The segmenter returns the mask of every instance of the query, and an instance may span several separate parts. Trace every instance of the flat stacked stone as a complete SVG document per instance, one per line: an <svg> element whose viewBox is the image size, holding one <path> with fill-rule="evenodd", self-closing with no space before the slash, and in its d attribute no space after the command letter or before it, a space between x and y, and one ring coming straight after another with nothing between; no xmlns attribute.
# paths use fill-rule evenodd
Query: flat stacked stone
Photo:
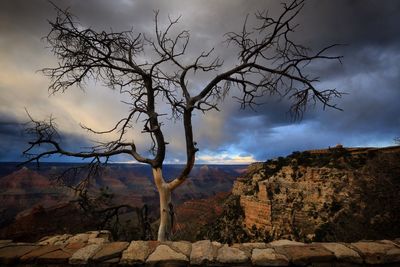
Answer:
<svg viewBox="0 0 400 267"><path fill-rule="evenodd" d="M102 245L100 244L88 244L88 245L81 248L74 253L73 254L69 259L69 263L72 264L87 264L90 258L91 258L101 249Z"/></svg>
<svg viewBox="0 0 400 267"><path fill-rule="evenodd" d="M102 246L91 258L92 261L97 262L101 262L106 261L117 258L118 259L118 263L123 251L129 246L129 242L113 242L111 243L107 243L102 245Z"/></svg>
<svg viewBox="0 0 400 267"><path fill-rule="evenodd" d="M170 244L171 248L172 248L177 251L183 254L189 259L190 257L191 252L192 248L192 244L190 242L186 241L181 241L177 242L173 242Z"/></svg>
<svg viewBox="0 0 400 267"><path fill-rule="evenodd" d="M113 242L108 231L93 231L72 236L68 235L58 235L41 239L38 243L14 243L10 240L0 240L0 266L75 266L115 266L119 265L140 266L254 266L331 266L339 267L358 266L400 266L400 245L398 240L361 241L349 244L345 243L314 243L308 244L287 240L279 240L268 243L247 243L230 245L204 240L193 243L185 241L172 242L144 241L120 242Z"/></svg>
<svg viewBox="0 0 400 267"><path fill-rule="evenodd" d="M362 255L365 263L370 264L383 264L396 263L400 263L400 248L394 243L390 241L385 240L383 241L364 241L353 243L351 243L351 247L358 251L360 255Z"/></svg>
<svg viewBox="0 0 400 267"><path fill-rule="evenodd" d="M45 237L40 240L39 240L38 244L41 245L60 245L66 243L66 241L73 236L69 234L65 234L63 235L57 235L50 237Z"/></svg>
<svg viewBox="0 0 400 267"><path fill-rule="evenodd" d="M225 245L218 249L218 253L217 255L216 262L226 264L241 264L246 263L249 261L249 257L247 256L245 252L237 248L231 247L227 246L229 245Z"/></svg>
<svg viewBox="0 0 400 267"><path fill-rule="evenodd" d="M77 234L73 236L68 239L68 243L80 242L84 242L87 243L90 234L86 233L80 233L82 234Z"/></svg>
<svg viewBox="0 0 400 267"><path fill-rule="evenodd" d="M14 264L20 262L20 258L24 255L39 247L39 245L25 243L27 244L21 243L9 243L5 246L0 248L0 264L3 265L9 265Z"/></svg>
<svg viewBox="0 0 400 267"><path fill-rule="evenodd" d="M20 259L21 262L31 263L36 261L36 259L42 256L47 254L58 250L62 248L61 247L60 245L44 245L36 248L28 253L23 255Z"/></svg>
<svg viewBox="0 0 400 267"><path fill-rule="evenodd" d="M338 262L345 262L350 263L361 264L363 261L362 257L354 250L344 244L336 243L321 243L322 246L328 250L334 253L335 256Z"/></svg>
<svg viewBox="0 0 400 267"><path fill-rule="evenodd" d="M252 259L252 264L256 266L288 266L289 264L289 259L285 255L277 253L273 248L266 248L262 249L254 248L252 252L251 261Z"/></svg>
<svg viewBox="0 0 400 267"><path fill-rule="evenodd" d="M81 242L77 242L73 243L66 243L68 244L62 246L58 245L47 245L49 246L58 247L58 249L53 250L46 253L37 257L35 261L36 262L42 264L64 264L68 263L73 254L77 251L85 247L87 243Z"/></svg>
<svg viewBox="0 0 400 267"><path fill-rule="evenodd" d="M220 247L220 244L216 242L212 242L209 240L202 240L196 242L192 244L192 248L190 256L190 263L193 265L202 265L214 262L217 255L218 248Z"/></svg>
<svg viewBox="0 0 400 267"><path fill-rule="evenodd" d="M263 249L271 247L268 244L259 242L254 242L256 243L236 243L232 245L233 248L237 248L244 252L249 259L250 259L252 255L252 251L257 248L258 249Z"/></svg>
<svg viewBox="0 0 400 267"><path fill-rule="evenodd" d="M150 248L147 241L132 241L129 245L127 249L123 251L120 263L125 265L140 264L145 263L146 260L150 253Z"/></svg>
<svg viewBox="0 0 400 267"><path fill-rule="evenodd" d="M160 244L162 245L157 246L153 253L152 252L146 260L146 263L150 265L157 265L155 264L161 265L159 264L164 265L167 263L171 264L171 266L185 266L188 264L189 260L187 256L182 253L175 250L165 244Z"/></svg>
<svg viewBox="0 0 400 267"><path fill-rule="evenodd" d="M305 244L301 242L300 242L284 239L280 240L276 240L269 243L270 246L272 247L289 246L304 246Z"/></svg>
<svg viewBox="0 0 400 267"><path fill-rule="evenodd" d="M334 262L336 259L334 253L328 250L321 245L314 243L316 244L294 245L284 245L275 247L276 252L280 254L285 255L290 261L292 263L299 266L305 266L312 263L329 262Z"/></svg>
<svg viewBox="0 0 400 267"><path fill-rule="evenodd" d="M11 241L13 240L0 240L0 248L4 247L13 242Z"/></svg>

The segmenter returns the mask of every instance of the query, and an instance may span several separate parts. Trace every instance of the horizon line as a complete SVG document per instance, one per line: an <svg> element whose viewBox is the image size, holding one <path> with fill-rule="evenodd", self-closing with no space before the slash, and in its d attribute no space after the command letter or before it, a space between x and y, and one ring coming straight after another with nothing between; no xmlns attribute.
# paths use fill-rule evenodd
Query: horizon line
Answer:
<svg viewBox="0 0 400 267"><path fill-rule="evenodd" d="M265 162L263 161L253 161L255 162L245 163L196 163L193 165L249 165L254 163ZM44 161L39 163L39 165L42 164L52 164L56 163L61 164L88 164L90 163L80 162L75 162L55 161ZM111 164L116 164L135 165L141 165L145 166L149 165L149 164L137 162L109 162L107 163L101 163L106 165ZM37 163L35 162L31 162L23 164L20 164L24 162L20 161L0 161L0 164L5 163L15 163L23 165L33 164L37 165ZM185 163L165 163L162 165L185 165Z"/></svg>

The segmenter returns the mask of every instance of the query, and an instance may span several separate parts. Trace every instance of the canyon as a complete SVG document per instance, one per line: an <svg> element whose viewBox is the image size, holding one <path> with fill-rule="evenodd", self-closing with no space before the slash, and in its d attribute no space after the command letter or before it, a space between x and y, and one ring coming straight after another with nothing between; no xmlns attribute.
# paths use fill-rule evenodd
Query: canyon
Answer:
<svg viewBox="0 0 400 267"><path fill-rule="evenodd" d="M70 233L94 229L103 226L95 223L93 218L88 217L80 206L79 201L74 191L63 185L55 178L61 173L74 166L84 166L80 164L52 163L41 164L39 168L32 164L18 168L16 163L0 163L0 237L23 241L32 241L46 235L63 231ZM138 212L145 206L148 212L148 218L152 225L157 223L158 213L158 195L151 177L151 171L147 166L138 164L109 164L91 182L89 190L94 197L101 197L105 193L110 196L103 208L125 205L128 207L120 210L119 219L121 228L130 228L135 232L140 220ZM185 218L192 218L191 214L211 211L209 207L200 209L196 200L216 196L217 199L230 191L237 176L245 170L247 166L237 165L196 165L189 180L174 193L173 198L177 220L177 232L182 233L187 226ZM178 165L165 165L164 170L166 178L172 178L178 174L182 166ZM124 239L140 238L140 236L125 235L120 237ZM72 183L78 181L80 177L73 177L65 183Z"/></svg>
<svg viewBox="0 0 400 267"><path fill-rule="evenodd" d="M280 239L286 239L304 242L353 242L364 239L394 239L400 237L400 200L397 195L400 190L400 147L374 148L347 148L339 146L333 148L294 152L287 156L247 165L196 165L190 179L174 193L174 225L172 239L193 241L207 239L229 244L248 242L268 242ZM53 175L55 171L65 170L69 164L46 164L38 170L31 166L16 168L3 163L0 173L1 223L0 238L12 238L18 241L35 241L46 235L64 232L70 234L96 229L105 229L85 215L69 190L54 183ZM120 240L132 240L143 239L143 219L150 225L148 231L156 232L158 213L158 198L151 177L150 170L141 165L110 164L93 182L92 189L107 188L113 205L129 204L119 215L120 228L129 232L117 231L113 238ZM178 173L180 165L168 165L165 169L166 176L171 178Z"/></svg>

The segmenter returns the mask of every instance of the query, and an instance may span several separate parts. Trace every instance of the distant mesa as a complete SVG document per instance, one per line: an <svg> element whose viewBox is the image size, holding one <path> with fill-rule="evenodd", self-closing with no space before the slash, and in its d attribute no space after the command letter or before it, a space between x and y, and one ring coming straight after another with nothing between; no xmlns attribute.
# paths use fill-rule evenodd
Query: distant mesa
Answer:
<svg viewBox="0 0 400 267"><path fill-rule="evenodd" d="M30 165L11 171L0 177L0 238L11 238L21 241L30 241L41 236L66 231L74 232L84 230L91 230L96 228L96 222L86 221L75 202L68 202L77 197L64 187L56 186L52 183L50 177L54 176L55 171L62 171L75 165L71 164L47 163L42 165L40 169L34 169ZM185 235L195 237L183 218L198 218L199 214L205 215L198 226L199 227L215 217L222 208L223 196L231 190L234 181L239 174L238 166L222 165L214 166L196 165L189 180L174 193L174 207L179 213L176 219L177 224ZM116 205L127 204L133 207L142 208L145 203L148 207L149 216L153 218L153 222L157 216L159 201L151 175L151 169L145 165L119 164L109 164L100 175L94 178L90 192L97 192L101 188L106 188L113 196L109 205ZM127 225L137 220L136 212L122 213L119 219L123 225ZM164 171L166 179L177 176L181 168L177 165L166 165ZM12 170L12 164L0 163L3 169ZM180 209L180 204L188 203ZM210 197L216 200L203 200ZM199 200L199 206L195 200Z"/></svg>
<svg viewBox="0 0 400 267"><path fill-rule="evenodd" d="M22 193L37 192L41 190L47 189L51 188L52 185L49 179L32 170L31 170L24 166L20 169L0 179L0 189L2 193L6 192L17 191Z"/></svg>

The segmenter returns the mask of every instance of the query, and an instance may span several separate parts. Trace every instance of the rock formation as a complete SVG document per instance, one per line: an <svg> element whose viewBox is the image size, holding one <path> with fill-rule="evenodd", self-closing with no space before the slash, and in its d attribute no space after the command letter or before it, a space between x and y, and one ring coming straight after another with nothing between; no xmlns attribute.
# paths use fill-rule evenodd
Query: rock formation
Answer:
<svg viewBox="0 0 400 267"><path fill-rule="evenodd" d="M339 146L333 148L300 152L295 152L286 158L282 157L262 163L252 164L248 169L247 173L238 178L233 187L232 194L238 198L237 204L228 208L236 210L237 217L218 219L220 224L236 224L239 220L245 232L242 240L232 240L232 242L256 240L263 241L283 238L308 242L313 241L340 241L351 242L362 239L393 238L400 235L400 200L398 196L400 189L400 147L392 147L379 149L371 148L345 148ZM207 230L203 230L203 236L218 240L229 241L226 237L219 234L211 228L223 228L224 226L211 224Z"/></svg>

